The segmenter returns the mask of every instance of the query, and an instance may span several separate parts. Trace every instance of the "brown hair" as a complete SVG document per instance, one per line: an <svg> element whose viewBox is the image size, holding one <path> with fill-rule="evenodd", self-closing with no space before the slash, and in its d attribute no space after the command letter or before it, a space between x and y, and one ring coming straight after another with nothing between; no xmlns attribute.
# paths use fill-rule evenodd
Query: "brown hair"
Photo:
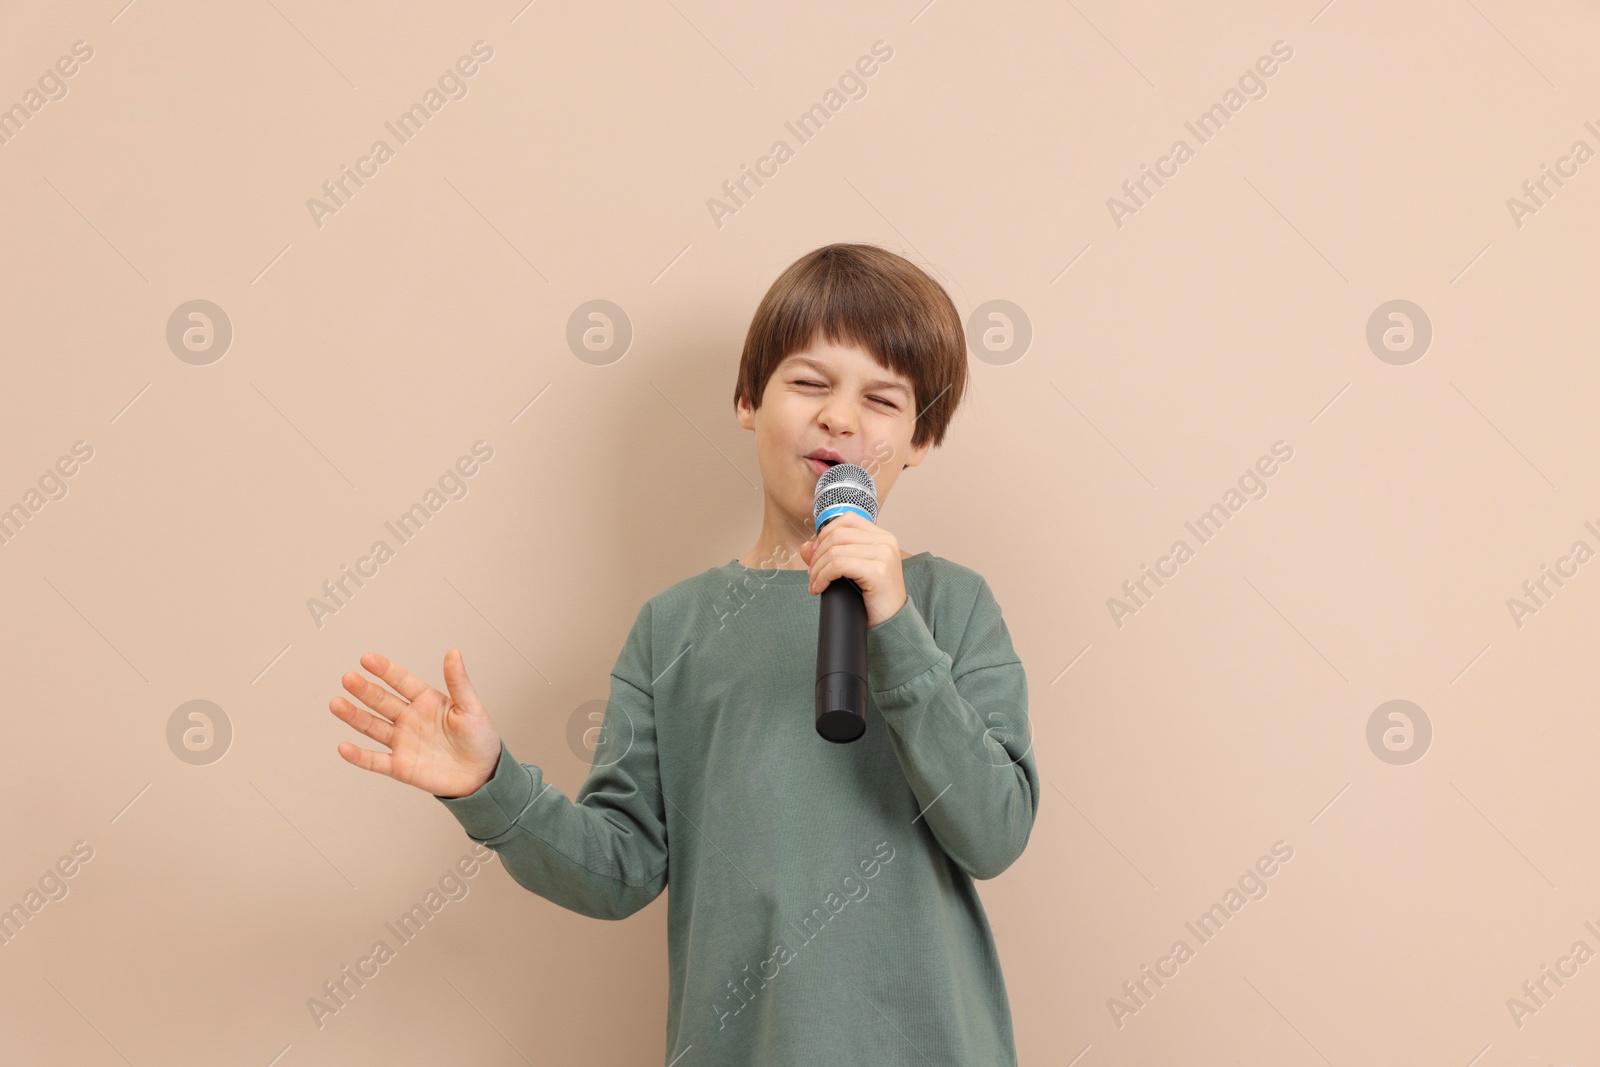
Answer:
<svg viewBox="0 0 1600 1067"><path fill-rule="evenodd" d="M835 243L813 250L789 265L764 295L749 326L740 361L733 402L746 396L753 410L759 408L766 384L777 366L790 355L808 347L819 334L834 344L851 344L869 351L878 362L911 380L916 411L912 445L940 444L965 391L967 378L966 342L961 319L947 292L925 272L901 256L870 244Z"/></svg>

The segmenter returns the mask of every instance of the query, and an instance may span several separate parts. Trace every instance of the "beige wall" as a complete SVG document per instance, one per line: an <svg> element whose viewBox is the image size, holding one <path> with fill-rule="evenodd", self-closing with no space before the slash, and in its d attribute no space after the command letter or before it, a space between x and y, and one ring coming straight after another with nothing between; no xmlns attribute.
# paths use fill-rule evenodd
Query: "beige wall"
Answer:
<svg viewBox="0 0 1600 1067"><path fill-rule="evenodd" d="M974 350L972 393L944 447L900 484L882 517L906 545L975 566L991 580L1029 674L1043 800L1027 853L982 892L1002 953L1023 1064L1567 1064L1600 1058L1600 962L1591 961L1519 1020L1507 1003L1581 942L1600 952L1594 651L1600 585L1594 322L1600 163L1590 160L1532 211L1507 204L1579 143L1600 151L1596 5L1306 3L806 5L781 12L698 0L608 5L184 5L8 5L0 38L0 104L19 103L80 40L93 53L0 149L4 225L0 504L40 505L0 551L7 703L0 904L20 903L63 860L65 886L0 953L0 1062L111 1064L524 1063L659 1063L665 1014L664 898L626 924L592 922L527 894L494 865L319 1030L306 1005L472 847L433 798L344 764L327 702L363 651L380 650L439 682L442 653L457 643L514 751L571 796L588 768L568 731L594 704L635 610L654 591L749 549L759 524L759 468L728 402L740 343L757 299L787 262L829 240L878 242L929 268L979 334L1008 321L1030 343ZM424 530L320 626L305 606L479 440L494 453ZM494 52L407 144L384 129L480 40ZM808 144L785 129L880 40L894 52ZM571 348L568 321L596 298L619 306L634 333L624 354ZM1185 930L1279 844L1287 859L1208 944ZM716 221L706 202L783 138L795 152L742 208ZM1193 957L1120 1026L1107 1003L1182 938ZM395 151L338 210L315 219L306 203L382 137ZM1148 198L1108 205L1182 139L1192 152ZM1183 540L1193 554L1139 604L1122 591ZM1243 80L1237 112L1205 143L1186 127ZM232 338L182 340L195 299ZM1535 602L1523 586L1558 565L1577 572ZM1204 543L1186 525L1220 503L1227 522Z"/></svg>

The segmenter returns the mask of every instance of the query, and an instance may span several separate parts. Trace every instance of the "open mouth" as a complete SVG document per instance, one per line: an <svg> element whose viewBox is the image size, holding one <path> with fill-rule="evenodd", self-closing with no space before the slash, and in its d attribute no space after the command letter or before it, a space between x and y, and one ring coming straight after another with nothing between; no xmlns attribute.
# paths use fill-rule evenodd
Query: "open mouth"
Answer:
<svg viewBox="0 0 1600 1067"><path fill-rule="evenodd" d="M826 471L831 467L837 465L837 461L830 461L805 457L806 462L810 465L814 473L820 475Z"/></svg>

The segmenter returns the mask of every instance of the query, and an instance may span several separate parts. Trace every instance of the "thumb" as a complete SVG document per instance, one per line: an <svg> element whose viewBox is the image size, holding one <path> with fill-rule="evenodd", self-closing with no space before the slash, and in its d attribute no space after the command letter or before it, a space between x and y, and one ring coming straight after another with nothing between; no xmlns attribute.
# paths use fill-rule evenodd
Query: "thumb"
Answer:
<svg viewBox="0 0 1600 1067"><path fill-rule="evenodd" d="M802 559L809 564L814 547L814 538L801 543L799 549Z"/></svg>
<svg viewBox="0 0 1600 1067"><path fill-rule="evenodd" d="M468 677L459 649L451 649L446 653L443 665L445 681L453 702L459 706L481 710L482 705Z"/></svg>

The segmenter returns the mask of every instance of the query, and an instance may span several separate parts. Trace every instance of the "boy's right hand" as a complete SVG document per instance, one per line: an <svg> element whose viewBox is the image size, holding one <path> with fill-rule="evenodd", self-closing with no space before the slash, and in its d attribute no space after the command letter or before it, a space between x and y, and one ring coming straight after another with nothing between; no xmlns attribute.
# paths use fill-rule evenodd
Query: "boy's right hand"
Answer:
<svg viewBox="0 0 1600 1067"><path fill-rule="evenodd" d="M372 710L366 712L339 696L330 701L330 711L353 728L390 749L388 753L371 751L343 741L337 751L348 762L445 798L459 798L475 792L494 776L501 746L500 738L468 679L459 650L451 649L444 657L444 674L449 694L438 691L382 655L370 652L359 659L362 666L394 688L394 693L352 671L341 678L344 688Z"/></svg>

